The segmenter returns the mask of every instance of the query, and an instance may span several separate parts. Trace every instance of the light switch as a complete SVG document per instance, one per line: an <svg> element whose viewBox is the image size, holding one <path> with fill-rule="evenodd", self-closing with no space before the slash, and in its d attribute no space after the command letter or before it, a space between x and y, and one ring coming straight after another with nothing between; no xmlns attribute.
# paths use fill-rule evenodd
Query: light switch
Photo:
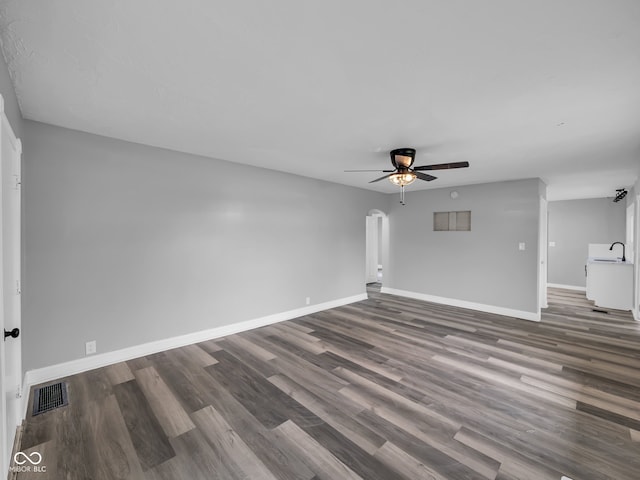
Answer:
<svg viewBox="0 0 640 480"><path fill-rule="evenodd" d="M519 250L524 251L526 247L525 243L524 242L520 242L519 245Z"/></svg>
<svg viewBox="0 0 640 480"><path fill-rule="evenodd" d="M549 247L554 247L556 246L556 242L554 241L550 241L549 243Z"/></svg>

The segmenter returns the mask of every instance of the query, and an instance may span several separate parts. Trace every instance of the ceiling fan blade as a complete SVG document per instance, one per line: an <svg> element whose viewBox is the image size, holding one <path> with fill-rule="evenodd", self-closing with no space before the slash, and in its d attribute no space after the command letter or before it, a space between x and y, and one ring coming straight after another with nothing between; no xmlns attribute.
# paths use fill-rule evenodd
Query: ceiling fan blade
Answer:
<svg viewBox="0 0 640 480"><path fill-rule="evenodd" d="M371 181L368 183L374 183L387 178L391 175L385 175L381 177Z"/></svg>
<svg viewBox="0 0 640 480"><path fill-rule="evenodd" d="M414 171L429 170L440 170L460 168L464 168L469 167L469 162L463 161L465 162L458 162L439 164L419 166L413 168Z"/></svg>
<svg viewBox="0 0 640 480"><path fill-rule="evenodd" d="M431 181L436 179L437 177L428 174L424 174L420 172L414 172L416 171L412 172L416 175L416 178L422 180L427 181Z"/></svg>
<svg viewBox="0 0 640 480"><path fill-rule="evenodd" d="M395 170L344 170L344 172L383 172L383 173L385 172L390 173L388 172L392 172Z"/></svg>

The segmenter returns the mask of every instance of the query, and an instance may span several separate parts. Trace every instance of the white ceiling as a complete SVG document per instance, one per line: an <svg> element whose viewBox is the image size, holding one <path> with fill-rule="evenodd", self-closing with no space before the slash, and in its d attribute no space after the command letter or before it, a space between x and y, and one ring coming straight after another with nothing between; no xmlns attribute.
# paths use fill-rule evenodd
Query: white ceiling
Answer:
<svg viewBox="0 0 640 480"><path fill-rule="evenodd" d="M640 172L640 0L403 0L398 1L332 0L312 1L110 0L3 0L0 9L0 39L24 117L93 133L391 193L398 189L385 181L369 185L377 173L343 173L344 169L390 168L388 150L409 145L418 149L416 164L469 161L470 169L438 172L438 181L413 183L409 189L430 188L539 176L548 184L550 199L612 196L616 188L632 186Z"/></svg>

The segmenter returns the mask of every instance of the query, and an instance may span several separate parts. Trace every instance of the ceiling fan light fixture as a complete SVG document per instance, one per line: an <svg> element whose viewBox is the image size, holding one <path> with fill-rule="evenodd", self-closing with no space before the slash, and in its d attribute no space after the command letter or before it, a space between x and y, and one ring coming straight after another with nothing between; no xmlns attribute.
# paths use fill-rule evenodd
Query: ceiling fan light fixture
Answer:
<svg viewBox="0 0 640 480"><path fill-rule="evenodd" d="M416 178L416 174L412 172L401 172L392 174L388 177L391 183L397 186L405 186L410 184L414 182Z"/></svg>
<svg viewBox="0 0 640 480"><path fill-rule="evenodd" d="M415 158L416 152L415 148L399 148L390 151L391 162L394 168L393 170L344 170L347 172L364 172L377 171L385 175L370 181L370 184L379 182L387 178L393 185L401 187L401 198L400 203L405 205L404 198L404 187L412 183L417 179L428 182L434 180L438 177L421 172L424 170L438 170L464 168L469 167L469 162L463 161L429 165L413 166Z"/></svg>

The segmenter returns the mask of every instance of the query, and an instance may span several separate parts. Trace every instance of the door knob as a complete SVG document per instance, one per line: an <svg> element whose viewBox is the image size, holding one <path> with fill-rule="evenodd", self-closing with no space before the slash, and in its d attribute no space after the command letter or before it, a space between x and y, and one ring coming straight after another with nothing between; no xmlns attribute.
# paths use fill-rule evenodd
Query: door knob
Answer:
<svg viewBox="0 0 640 480"><path fill-rule="evenodd" d="M4 330L4 339L6 340L7 337L17 338L19 336L20 332L21 331L17 328L15 328L10 331Z"/></svg>

